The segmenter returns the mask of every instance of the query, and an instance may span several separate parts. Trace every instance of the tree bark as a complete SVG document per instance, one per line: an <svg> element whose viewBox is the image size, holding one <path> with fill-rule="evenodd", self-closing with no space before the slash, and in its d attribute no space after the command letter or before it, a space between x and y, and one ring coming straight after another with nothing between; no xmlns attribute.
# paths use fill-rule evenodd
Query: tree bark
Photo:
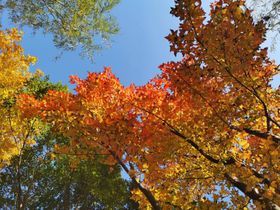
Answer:
<svg viewBox="0 0 280 210"><path fill-rule="evenodd" d="M71 209L70 198L70 184L71 183L67 182L64 187L63 202L63 209L65 210L69 210Z"/></svg>
<svg viewBox="0 0 280 210"><path fill-rule="evenodd" d="M129 176L131 179L134 185L135 186L142 192L151 205L154 210L161 210L161 208L157 201L151 192L152 191L150 191L142 186L135 178L130 175L129 174L129 170L128 168L122 161L114 152L109 149L110 150L108 150L115 159L124 170Z"/></svg>

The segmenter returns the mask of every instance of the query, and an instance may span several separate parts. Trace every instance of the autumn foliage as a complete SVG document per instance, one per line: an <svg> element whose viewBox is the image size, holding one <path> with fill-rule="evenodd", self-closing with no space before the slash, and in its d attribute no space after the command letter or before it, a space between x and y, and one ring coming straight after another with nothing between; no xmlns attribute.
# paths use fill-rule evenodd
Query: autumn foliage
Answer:
<svg viewBox="0 0 280 210"><path fill-rule="evenodd" d="M29 72L29 65L36 63L36 58L28 55L24 55L23 48L18 44L21 39L21 34L15 29L4 31L0 31L0 107L0 124L1 128L0 137L0 165L1 169L4 165L8 164L12 156L20 153L22 148L26 145L34 144L33 134L37 132L38 124L32 119L26 119L22 120L20 111L18 109L15 105L17 95L21 92L25 84L32 76L31 72Z"/></svg>
<svg viewBox="0 0 280 210"><path fill-rule="evenodd" d="M211 5L210 19L206 21L206 15L202 8L200 0L177 0L171 13L180 19L180 26L168 35L172 52L184 55L181 61L168 63L160 65L161 73L145 85L124 87L107 67L100 73L89 73L85 80L72 75L70 82L76 85L75 93L68 93L52 91L41 101L29 95L21 95L19 99L20 107L26 118L38 117L53 126L53 130L69 138L69 144L57 145L57 151L65 153L81 153L86 155L93 153L107 155L106 164L119 164L130 177L135 186L133 198L139 202L142 208L167 209L229 209L233 208L280 209L280 176L279 148L280 142L279 89L271 88L271 81L279 70L278 66L267 57L267 50L260 47L265 38L265 29L262 23L254 23L250 14L243 1L219 0Z"/></svg>

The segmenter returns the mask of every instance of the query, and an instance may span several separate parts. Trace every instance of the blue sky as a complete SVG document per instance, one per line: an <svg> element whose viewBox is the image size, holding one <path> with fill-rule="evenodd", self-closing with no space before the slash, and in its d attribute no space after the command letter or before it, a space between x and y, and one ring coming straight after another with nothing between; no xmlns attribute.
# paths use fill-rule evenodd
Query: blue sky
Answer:
<svg viewBox="0 0 280 210"><path fill-rule="evenodd" d="M120 33L114 36L111 48L106 49L95 55L95 62L93 63L86 59L81 58L78 51L74 52L65 52L60 59L55 60L55 56L59 55L60 51L54 47L51 35L44 35L40 32L33 35L31 29L24 28L24 35L22 45L27 53L38 57L38 61L35 67L42 69L45 73L49 75L52 81L62 81L64 85L68 83L68 76L74 74L85 78L88 71L101 71L104 66L110 66L114 72L124 85L128 85L133 82L138 85L143 84L159 72L158 67L161 63L175 59L169 51L169 46L168 42L164 37L168 35L170 28L176 28L177 24L177 19L173 17L169 14L170 8L173 4L173 0L165 0L164 4L162 0L122 0L120 4L113 10L113 15L116 17L120 27Z"/></svg>
<svg viewBox="0 0 280 210"><path fill-rule="evenodd" d="M113 15L117 18L120 28L120 33L113 37L112 47L104 50L95 55L95 62L93 63L86 59L79 56L79 51L69 52L65 52L61 58L57 60L54 59L61 51L54 47L51 35L44 35L39 32L34 35L30 29L24 28L24 35L22 45L27 53L38 57L38 64L33 68L39 68L49 75L52 81L62 81L63 84L68 84L68 79L69 75L78 75L84 79L88 71L101 71L104 66L111 66L113 71L125 86L133 83L140 85L146 82L159 72L158 67L161 63L176 59L169 51L169 46L168 41L164 38L172 27L176 29L178 23L177 19L169 14L170 8L174 4L174 0L122 0L120 4L113 10ZM279 49L270 54L272 58L277 58L280 64ZM203 3L205 7L209 5L210 0L204 0ZM274 80L274 85L279 84L280 78ZM7 23L3 25L7 27L13 26ZM270 45L270 38L266 44Z"/></svg>

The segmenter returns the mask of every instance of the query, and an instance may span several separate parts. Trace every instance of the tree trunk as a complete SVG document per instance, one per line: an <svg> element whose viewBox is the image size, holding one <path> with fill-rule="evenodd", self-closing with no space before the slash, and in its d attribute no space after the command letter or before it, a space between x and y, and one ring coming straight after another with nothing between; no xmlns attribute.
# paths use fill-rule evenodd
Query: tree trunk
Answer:
<svg viewBox="0 0 280 210"><path fill-rule="evenodd" d="M70 183L68 183L70 182L66 183L64 187L63 202L63 209L65 210L69 210L71 209L70 198Z"/></svg>

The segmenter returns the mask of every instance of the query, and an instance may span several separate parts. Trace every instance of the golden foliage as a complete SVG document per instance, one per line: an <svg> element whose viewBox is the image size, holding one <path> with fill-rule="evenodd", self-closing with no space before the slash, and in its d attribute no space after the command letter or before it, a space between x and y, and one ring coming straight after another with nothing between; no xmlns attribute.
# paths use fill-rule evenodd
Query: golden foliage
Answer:
<svg viewBox="0 0 280 210"><path fill-rule="evenodd" d="M21 46L18 44L21 39L21 33L14 29L4 31L0 31L0 117L0 167L8 163L11 157L20 153L22 148L26 146L34 143L34 139L32 137L32 133L36 132L35 126L36 124L35 120L22 119L19 111L16 106L16 97L21 91L27 81L32 75L29 71L30 64L34 64L36 62L36 58L31 56L26 56Z"/></svg>

